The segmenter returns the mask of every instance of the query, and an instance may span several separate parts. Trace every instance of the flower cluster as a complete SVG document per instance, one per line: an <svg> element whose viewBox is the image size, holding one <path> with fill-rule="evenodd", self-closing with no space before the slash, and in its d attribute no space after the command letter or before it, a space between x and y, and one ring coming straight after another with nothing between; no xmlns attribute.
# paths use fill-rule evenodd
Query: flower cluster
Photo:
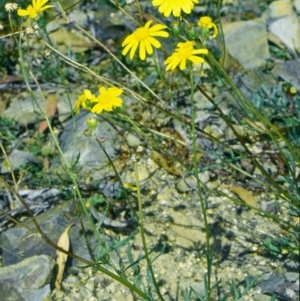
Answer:
<svg viewBox="0 0 300 301"><path fill-rule="evenodd" d="M92 91L85 89L83 93L79 96L74 105L74 110L76 114L79 113L81 107L94 113L100 114L103 111L111 112L114 108L122 106L123 101L119 96L123 93L122 89L115 87L111 87L107 89L104 87L99 87L99 94L100 95L96 96L90 92Z"/></svg>
<svg viewBox="0 0 300 301"><path fill-rule="evenodd" d="M19 16L29 16L29 18L33 19L37 17L41 12L49 8L55 7L52 5L46 5L49 0L32 0L32 5L30 5L26 8L28 9L18 9L17 13L18 13Z"/></svg>
<svg viewBox="0 0 300 301"><path fill-rule="evenodd" d="M129 52L129 58L132 60L136 52L139 47L139 56L141 60L145 60L147 54L150 55L153 53L153 48L161 48L161 43L154 37L168 37L169 33L163 29L167 27L161 24L151 25L153 21L152 20L147 22L144 26L137 28L133 33L126 37L122 44L123 49L122 53L125 57ZM178 66L182 70L186 68L188 60L189 61L195 64L203 63L204 59L196 55L201 54L208 54L208 50L203 48L199 49L195 48L194 42L189 41L184 43L178 43L176 49L173 54L166 59L164 63L166 66L166 71L173 70ZM169 17L172 13L174 17L179 17L181 13L190 14L198 0L153 0L151 5L157 6L160 13L164 14L165 17ZM217 36L218 32L217 26L213 23L211 18L207 16L199 18L198 25L200 28L200 32L203 38L203 45L209 37L215 38ZM186 35L188 40L195 40L199 35L199 29L195 30L193 24L188 24L185 29ZM174 22L176 26L177 37L180 35L180 23Z"/></svg>

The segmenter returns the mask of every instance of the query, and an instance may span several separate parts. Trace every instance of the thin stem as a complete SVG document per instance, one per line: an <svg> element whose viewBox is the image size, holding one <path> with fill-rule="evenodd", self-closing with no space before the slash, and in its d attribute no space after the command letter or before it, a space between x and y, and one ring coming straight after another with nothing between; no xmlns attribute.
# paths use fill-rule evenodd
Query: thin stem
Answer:
<svg viewBox="0 0 300 301"><path fill-rule="evenodd" d="M134 167L136 183L137 191L138 202L139 216L139 224L144 253L145 254L145 258L147 262L147 266L148 266L155 289L160 299L160 300L164 301L164 299L160 292L152 267L152 263L149 256L146 240L143 219L143 214L142 203L140 186L139 179L138 170L136 161L134 161Z"/></svg>
<svg viewBox="0 0 300 301"><path fill-rule="evenodd" d="M202 212L204 223L205 230L206 234L206 250L207 272L207 301L211 301L211 266L212 258L210 244L210 234L207 217L207 207L202 195L202 189L200 180L198 175L199 171L197 153L197 137L195 122L196 113L195 106L194 94L195 90L194 84L193 73L192 69L190 69L190 73L191 101L191 129L193 157L194 176L196 180L197 188L197 192Z"/></svg>

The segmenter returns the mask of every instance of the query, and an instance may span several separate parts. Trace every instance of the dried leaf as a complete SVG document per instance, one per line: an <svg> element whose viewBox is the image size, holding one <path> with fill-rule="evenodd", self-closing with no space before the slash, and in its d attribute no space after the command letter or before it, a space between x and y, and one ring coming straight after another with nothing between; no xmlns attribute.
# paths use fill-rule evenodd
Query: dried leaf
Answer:
<svg viewBox="0 0 300 301"><path fill-rule="evenodd" d="M247 204L253 207L257 208L257 204L255 199L252 193L245 189L245 188L237 186L233 186L229 189L231 189L231 191L238 195L241 200Z"/></svg>
<svg viewBox="0 0 300 301"><path fill-rule="evenodd" d="M53 94L49 94L47 98L47 102L46 113L48 117L54 116L56 112L57 108L58 101L57 97ZM39 125L38 133L42 133L47 129L48 125L46 121L47 120L44 120L40 122Z"/></svg>
<svg viewBox="0 0 300 301"><path fill-rule="evenodd" d="M56 253L56 272L55 287L57 291L61 291L61 282L66 263L68 255L57 250ZM69 246L70 242L68 233L70 228L75 224L73 223L66 228L60 237L57 244L58 246L67 251L69 250Z"/></svg>
<svg viewBox="0 0 300 301"><path fill-rule="evenodd" d="M155 162L158 165L163 168L170 173L174 175L182 175L182 173L179 169L174 166L174 161L170 159L165 157L159 153L155 151L152 151L151 154L152 158Z"/></svg>

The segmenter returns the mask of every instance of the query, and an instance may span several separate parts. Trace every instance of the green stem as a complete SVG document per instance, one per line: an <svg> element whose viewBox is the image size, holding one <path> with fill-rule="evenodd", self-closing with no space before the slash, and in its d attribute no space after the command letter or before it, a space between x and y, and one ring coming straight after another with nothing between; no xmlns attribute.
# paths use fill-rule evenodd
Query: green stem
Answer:
<svg viewBox="0 0 300 301"><path fill-rule="evenodd" d="M195 106L194 95L195 89L194 85L193 72L190 68L190 72L191 102L191 128L193 159L194 174L196 181L197 187L197 191L199 199L203 217L205 230L206 234L206 250L207 272L207 301L211 301L211 269L212 257L210 245L210 234L207 217L207 207L202 195L202 189L200 180L198 175L199 173L197 154L197 135L195 123L195 119L196 115Z"/></svg>
<svg viewBox="0 0 300 301"><path fill-rule="evenodd" d="M158 295L160 300L164 301L164 299L160 292L152 267L152 263L149 256L147 245L145 237L144 225L143 220L143 216L142 203L140 186L137 165L136 161L134 161L134 165L135 175L137 190L138 201L139 215L139 224L141 235L143 247L144 252L147 263L148 268L151 275L152 281L155 287L155 289Z"/></svg>

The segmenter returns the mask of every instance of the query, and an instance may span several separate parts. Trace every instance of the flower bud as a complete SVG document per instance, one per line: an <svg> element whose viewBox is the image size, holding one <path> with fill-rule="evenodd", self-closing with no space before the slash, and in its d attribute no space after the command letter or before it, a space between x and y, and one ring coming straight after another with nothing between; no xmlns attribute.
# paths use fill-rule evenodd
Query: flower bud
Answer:
<svg viewBox="0 0 300 301"><path fill-rule="evenodd" d="M180 23L176 21L174 21L173 23L172 21L171 28L172 32L175 37L178 37L180 34Z"/></svg>
<svg viewBox="0 0 300 301"><path fill-rule="evenodd" d="M87 118L86 121L87 125L89 129L94 130L97 126L98 121L97 120L95 117L91 116Z"/></svg>
<svg viewBox="0 0 300 301"><path fill-rule="evenodd" d="M186 25L185 29L186 35L189 40L195 40L198 36L198 34L196 30L195 29L195 28L194 24L190 23Z"/></svg>

